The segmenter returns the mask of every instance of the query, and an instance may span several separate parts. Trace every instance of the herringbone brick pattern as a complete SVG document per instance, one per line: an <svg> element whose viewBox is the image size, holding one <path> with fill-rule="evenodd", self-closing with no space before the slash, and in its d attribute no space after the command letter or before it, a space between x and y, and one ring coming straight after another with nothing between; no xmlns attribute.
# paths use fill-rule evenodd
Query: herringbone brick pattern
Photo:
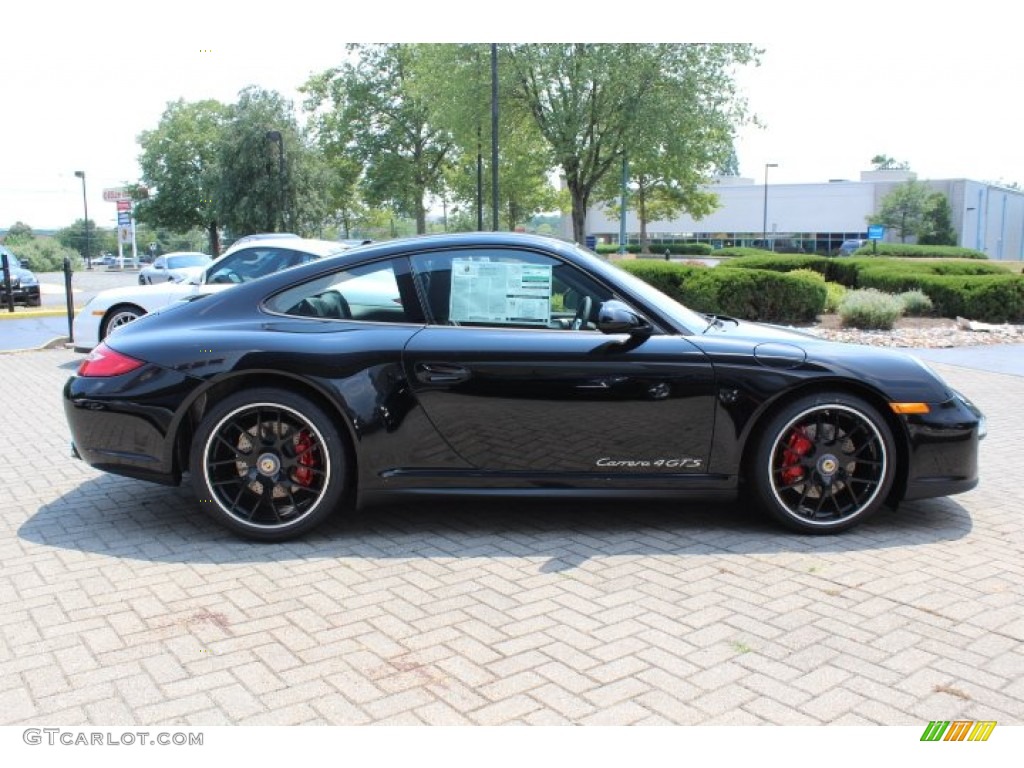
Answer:
<svg viewBox="0 0 1024 768"><path fill-rule="evenodd" d="M933 718L1024 721L1024 499L1017 476L1021 444L1014 404L1024 402L1024 379L947 367L942 372L989 413L991 434L983 445L981 487L957 498L908 504L840 537L808 538L787 534L737 506L631 503L428 504L369 508L297 542L264 546L238 540L206 520L189 492L103 475L70 458L59 389L80 357L64 350L0 355L0 387L6 412L0 448L0 723L94 724L509 723L642 724L916 724Z"/></svg>

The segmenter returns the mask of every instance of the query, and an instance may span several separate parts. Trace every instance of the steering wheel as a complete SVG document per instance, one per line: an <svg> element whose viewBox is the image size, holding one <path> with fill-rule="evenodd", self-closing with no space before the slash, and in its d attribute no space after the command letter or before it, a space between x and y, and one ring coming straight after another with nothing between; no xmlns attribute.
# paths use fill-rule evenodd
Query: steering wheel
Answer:
<svg viewBox="0 0 1024 768"><path fill-rule="evenodd" d="M590 314L592 306L592 300L590 296L584 296L578 303L575 315L571 325L571 330L580 330Z"/></svg>

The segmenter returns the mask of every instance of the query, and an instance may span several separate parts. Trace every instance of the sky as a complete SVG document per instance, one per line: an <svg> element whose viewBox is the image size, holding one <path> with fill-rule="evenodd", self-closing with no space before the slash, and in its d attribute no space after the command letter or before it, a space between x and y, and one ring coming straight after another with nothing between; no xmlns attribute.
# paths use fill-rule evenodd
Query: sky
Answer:
<svg viewBox="0 0 1024 768"><path fill-rule="evenodd" d="M979 0L970 3L863 0L857 3L736 0L726 4L636 1L630 3L556 8L554 3L523 0L482 13L479 1L453 0L434 5L398 0L362 8L313 1L223 3L183 0L161 3L100 3L93 0L32 0L5 7L0 36L0 229L20 220L39 230L66 226L83 215L82 186L74 171L85 171L89 216L101 227L114 226L115 204L102 201L102 190L139 179L137 134L156 127L168 101L214 98L230 104L248 84L275 90L301 104L298 87L310 76L340 63L346 42L567 42L752 42L763 50L760 66L737 72L737 82L759 124L740 128L736 145L741 174L762 183L767 162L772 185L858 178L878 153L908 162L920 178L964 178L1024 185L1021 79L1024 74L1024 51L1007 3Z"/></svg>

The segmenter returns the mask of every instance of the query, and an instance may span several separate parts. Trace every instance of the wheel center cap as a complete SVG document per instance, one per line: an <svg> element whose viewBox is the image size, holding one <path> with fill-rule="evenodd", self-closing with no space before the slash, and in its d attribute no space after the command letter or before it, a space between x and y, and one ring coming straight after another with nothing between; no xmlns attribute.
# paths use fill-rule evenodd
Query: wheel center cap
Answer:
<svg viewBox="0 0 1024 768"><path fill-rule="evenodd" d="M265 453L260 456L257 462L257 468L261 475L270 477L276 475L280 470L281 464L279 458L275 455L271 453Z"/></svg>
<svg viewBox="0 0 1024 768"><path fill-rule="evenodd" d="M821 474L825 476L830 476L836 473L839 467L838 460L833 456L828 454L821 457L818 462L818 469Z"/></svg>

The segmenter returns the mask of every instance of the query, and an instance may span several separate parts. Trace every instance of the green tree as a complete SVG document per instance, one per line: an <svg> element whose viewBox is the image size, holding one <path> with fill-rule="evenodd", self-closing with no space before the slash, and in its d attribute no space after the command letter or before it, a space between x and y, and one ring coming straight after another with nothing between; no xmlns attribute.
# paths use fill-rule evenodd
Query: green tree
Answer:
<svg viewBox="0 0 1024 768"><path fill-rule="evenodd" d="M323 186L322 168L306 136L298 127L292 104L276 92L249 86L240 93L238 102L228 109L226 123L220 137L216 194L214 198L223 223L236 236L257 232L294 231L301 234L309 234L320 229L326 214Z"/></svg>
<svg viewBox="0 0 1024 768"><path fill-rule="evenodd" d="M491 47L488 43L458 45L417 45L410 87L427 106L431 123L449 134L454 143L442 193L447 201L475 210L477 202L490 214L494 174L491 149L492 119ZM490 221L492 228L514 229L524 224L536 211L557 208L560 198L548 178L552 167L550 154L531 114L522 101L514 98L513 69L507 65L505 48L499 48L498 193L499 222Z"/></svg>
<svg viewBox="0 0 1024 768"><path fill-rule="evenodd" d="M333 119L318 121L320 147L333 145L335 156L344 153L355 159L363 168L362 187L367 203L375 207L387 206L400 216L407 215L415 219L417 233L426 233L427 195L440 192L452 142L451 137L431 124L427 105L411 86L418 53L416 46L398 44L372 45L348 45L353 58L338 67L311 78L304 87L309 96L305 105L311 109L337 112Z"/></svg>
<svg viewBox="0 0 1024 768"><path fill-rule="evenodd" d="M740 176L740 171L738 157L734 146L732 146L725 160L717 167L716 171L717 175L724 176Z"/></svg>
<svg viewBox="0 0 1024 768"><path fill-rule="evenodd" d="M902 242L906 242L907 237L916 236L921 232L929 191L926 185L913 178L895 187L881 200L878 212L866 218L868 223L883 226L897 234Z"/></svg>
<svg viewBox="0 0 1024 768"><path fill-rule="evenodd" d="M930 194L926 199L922 219L921 228L918 233L918 243L926 245L957 245L957 235L952 225L952 216L951 207L945 194L936 191Z"/></svg>
<svg viewBox="0 0 1024 768"><path fill-rule="evenodd" d="M136 216L141 222L181 232L200 227L207 232L210 254L219 255L219 227L221 223L215 192L218 188L219 172L218 154L230 109L218 101L210 100L188 103L180 99L168 104L156 129L142 132L138 138L142 153L139 158L143 182L151 188L150 196L136 205Z"/></svg>
<svg viewBox="0 0 1024 768"><path fill-rule="evenodd" d="M90 219L87 223L81 219L77 219L74 223L57 231L53 236L61 246L76 250L85 258L86 240L87 230L90 242L90 249L93 255L99 252L97 241L97 229L94 221Z"/></svg>
<svg viewBox="0 0 1024 768"><path fill-rule="evenodd" d="M898 161L888 155L880 154L872 157L871 162L875 170L909 170L910 166L908 162L904 161Z"/></svg>
<svg viewBox="0 0 1024 768"><path fill-rule="evenodd" d="M692 71L700 71L699 66L690 66L680 73L679 88L666 89L660 108L653 111L637 126L626 150L632 187L627 204L638 213L642 251L649 252L648 224L652 221L673 219L684 211L698 221L718 207L718 197L704 186L719 167L734 162L733 126L743 115L721 107L720 95L709 92L690 79ZM621 176L610 173L599 185L600 197L614 207L621 193Z"/></svg>
<svg viewBox="0 0 1024 768"><path fill-rule="evenodd" d="M19 221L9 227L5 234L3 241L7 246L13 246L21 243L31 241L34 237L32 227L20 221Z"/></svg>
<svg viewBox="0 0 1024 768"><path fill-rule="evenodd" d="M620 166L624 156L655 155L661 142L653 141L658 132L650 123L662 127L672 125L672 120L685 121L686 115L678 110L685 105L699 106L696 97L731 121L744 117L743 102L737 95L732 73L736 66L756 61L757 50L746 44L525 44L508 46L508 61L513 71L516 95L528 107L549 149L551 161L561 168L571 197L573 236L581 242L584 236L586 211L599 183Z"/></svg>

